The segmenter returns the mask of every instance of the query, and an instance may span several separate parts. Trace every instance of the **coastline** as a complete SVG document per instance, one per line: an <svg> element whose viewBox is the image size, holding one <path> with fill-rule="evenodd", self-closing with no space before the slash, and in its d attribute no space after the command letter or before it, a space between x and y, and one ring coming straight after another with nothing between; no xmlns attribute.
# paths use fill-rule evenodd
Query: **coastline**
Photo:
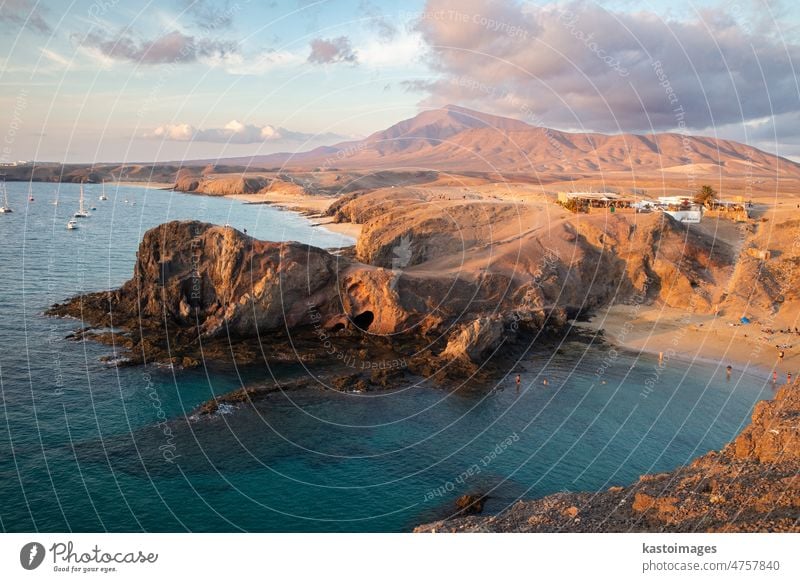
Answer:
<svg viewBox="0 0 800 582"><path fill-rule="evenodd" d="M134 181L130 182L116 182L106 183L115 186L127 186L159 190L171 190L174 185L173 183L141 181Z"/></svg>
<svg viewBox="0 0 800 582"><path fill-rule="evenodd" d="M324 211L337 199L330 197L305 197L299 198L295 194L268 193L266 194L234 194L224 195L225 198L236 200L251 204L267 204L302 214L311 221L312 225L322 227L332 232L346 236L354 239L354 244L360 235L363 225L349 222L334 223L332 217L324 216Z"/></svg>
<svg viewBox="0 0 800 582"><path fill-rule="evenodd" d="M642 306L614 305L602 308L593 314L588 322L576 322L574 326L595 333L603 330L605 338L609 343L629 350L657 355L663 352L665 359L689 361L700 361L725 367L729 365L738 371L771 378L773 372L777 372L779 382L784 383L788 372L795 378L800 368L800 335L776 333L771 335L763 334L758 320L746 325L735 322L733 317L708 314L688 313L684 310L657 305ZM790 344L794 349L786 349L783 361L779 362L776 344Z"/></svg>
<svg viewBox="0 0 800 582"><path fill-rule="evenodd" d="M760 401L755 405L750 422L739 434L718 450L713 450L669 472L643 474L633 483L623 486L615 485L596 491L571 492L567 490L534 499L519 499L499 513L491 515L470 515L456 512L442 520L421 524L413 530L417 533L620 533L643 532L657 533L740 532L798 532L797 510L800 506L798 469L800 465L799 427L796 420L800 405L800 381L782 386L773 399Z"/></svg>

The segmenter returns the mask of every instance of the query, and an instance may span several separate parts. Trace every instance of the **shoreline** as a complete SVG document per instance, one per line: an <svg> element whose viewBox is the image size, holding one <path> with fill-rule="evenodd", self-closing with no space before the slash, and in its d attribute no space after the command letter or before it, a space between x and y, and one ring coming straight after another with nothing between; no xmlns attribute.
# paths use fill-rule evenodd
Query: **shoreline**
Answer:
<svg viewBox="0 0 800 582"><path fill-rule="evenodd" d="M107 185L118 186L128 186L140 188L144 188L158 190L172 190L174 183L138 181L134 181L132 182L106 182Z"/></svg>
<svg viewBox="0 0 800 582"><path fill-rule="evenodd" d="M773 372L777 372L778 383L783 385L789 372L794 379L800 369L800 335L777 333L770 335L762 334L760 322L754 321L747 325L736 323L731 317L692 313L690 322L685 322L687 311L658 305L646 306L614 305L597 310L587 322L575 322L575 327L596 333L603 330L603 337L608 343L631 351L646 353L658 356L661 352L667 360L704 362L724 368L730 364L735 371L763 377L767 381L771 379ZM778 358L776 344L788 344L794 347L785 349L785 356L782 362Z"/></svg>
<svg viewBox="0 0 800 582"><path fill-rule="evenodd" d="M335 223L332 217L322 215L336 199L335 197L304 197L300 198L296 195L275 193L267 194L229 194L222 197L240 201L250 204L264 204L295 212L302 215L310 221L313 226L318 226L330 231L353 239L353 245L358 240L363 225L347 222Z"/></svg>

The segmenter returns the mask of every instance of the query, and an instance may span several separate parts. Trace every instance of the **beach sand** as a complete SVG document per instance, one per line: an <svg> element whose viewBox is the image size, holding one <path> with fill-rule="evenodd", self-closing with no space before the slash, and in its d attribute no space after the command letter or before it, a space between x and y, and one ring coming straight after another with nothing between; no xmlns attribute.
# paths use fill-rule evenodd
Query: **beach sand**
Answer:
<svg viewBox="0 0 800 582"><path fill-rule="evenodd" d="M115 185L155 189L164 190L172 189L175 183L156 182L136 181L124 182L106 182L106 186L117 186Z"/></svg>
<svg viewBox="0 0 800 582"><path fill-rule="evenodd" d="M763 327L757 320L745 325L731 317L692 313L685 310L659 306L641 306L615 305L598 311L588 322L577 323L576 326L592 331L604 330L604 339L611 343L635 351L640 351L654 354L663 353L665 358L682 361L696 360L719 364L721 368L731 365L735 370L762 373L769 378L776 370L779 383L785 382L787 373L791 373L794 379L800 371L800 335L779 333L762 333ZM793 346L784 348L785 356L783 361L778 361L778 344ZM780 328L780 324L772 324L774 328Z"/></svg>
<svg viewBox="0 0 800 582"><path fill-rule="evenodd" d="M335 197L319 196L304 196L300 197L294 194L275 192L268 193L227 195L224 197L251 203L269 204L307 215L312 224L321 226L330 231L357 239L361 232L363 225L347 222L335 223L331 217L325 216L320 216L336 199Z"/></svg>

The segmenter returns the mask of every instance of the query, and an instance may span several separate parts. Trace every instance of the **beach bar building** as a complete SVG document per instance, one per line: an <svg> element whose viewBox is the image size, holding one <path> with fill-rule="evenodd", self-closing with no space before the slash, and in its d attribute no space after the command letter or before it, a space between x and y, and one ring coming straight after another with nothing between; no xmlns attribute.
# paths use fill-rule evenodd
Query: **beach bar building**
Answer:
<svg viewBox="0 0 800 582"><path fill-rule="evenodd" d="M690 224L696 224L701 222L703 214L703 206L694 202L693 196L679 195L677 196L669 196L659 197L657 205L664 212L680 222Z"/></svg>
<svg viewBox="0 0 800 582"><path fill-rule="evenodd" d="M638 200L632 197L610 192L558 192L558 201L564 203L572 200L576 201L588 210L595 209L626 209L633 208Z"/></svg>

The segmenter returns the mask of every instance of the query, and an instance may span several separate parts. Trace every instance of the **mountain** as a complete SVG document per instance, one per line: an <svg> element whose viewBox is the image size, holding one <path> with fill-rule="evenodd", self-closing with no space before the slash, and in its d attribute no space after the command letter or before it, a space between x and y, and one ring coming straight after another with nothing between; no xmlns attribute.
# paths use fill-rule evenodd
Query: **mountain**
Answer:
<svg viewBox="0 0 800 582"><path fill-rule="evenodd" d="M471 171L532 172L548 174L593 174L611 172L655 172L675 175L697 173L721 173L727 175L761 175L775 177L800 178L800 165L789 160L734 141L672 133L638 135L630 134L570 133L528 124L523 121L491 115L452 105L439 109L427 110L362 139L321 147L306 152L198 161L189 164L222 163L260 168L311 169L319 167L327 169L371 169L414 168Z"/></svg>

